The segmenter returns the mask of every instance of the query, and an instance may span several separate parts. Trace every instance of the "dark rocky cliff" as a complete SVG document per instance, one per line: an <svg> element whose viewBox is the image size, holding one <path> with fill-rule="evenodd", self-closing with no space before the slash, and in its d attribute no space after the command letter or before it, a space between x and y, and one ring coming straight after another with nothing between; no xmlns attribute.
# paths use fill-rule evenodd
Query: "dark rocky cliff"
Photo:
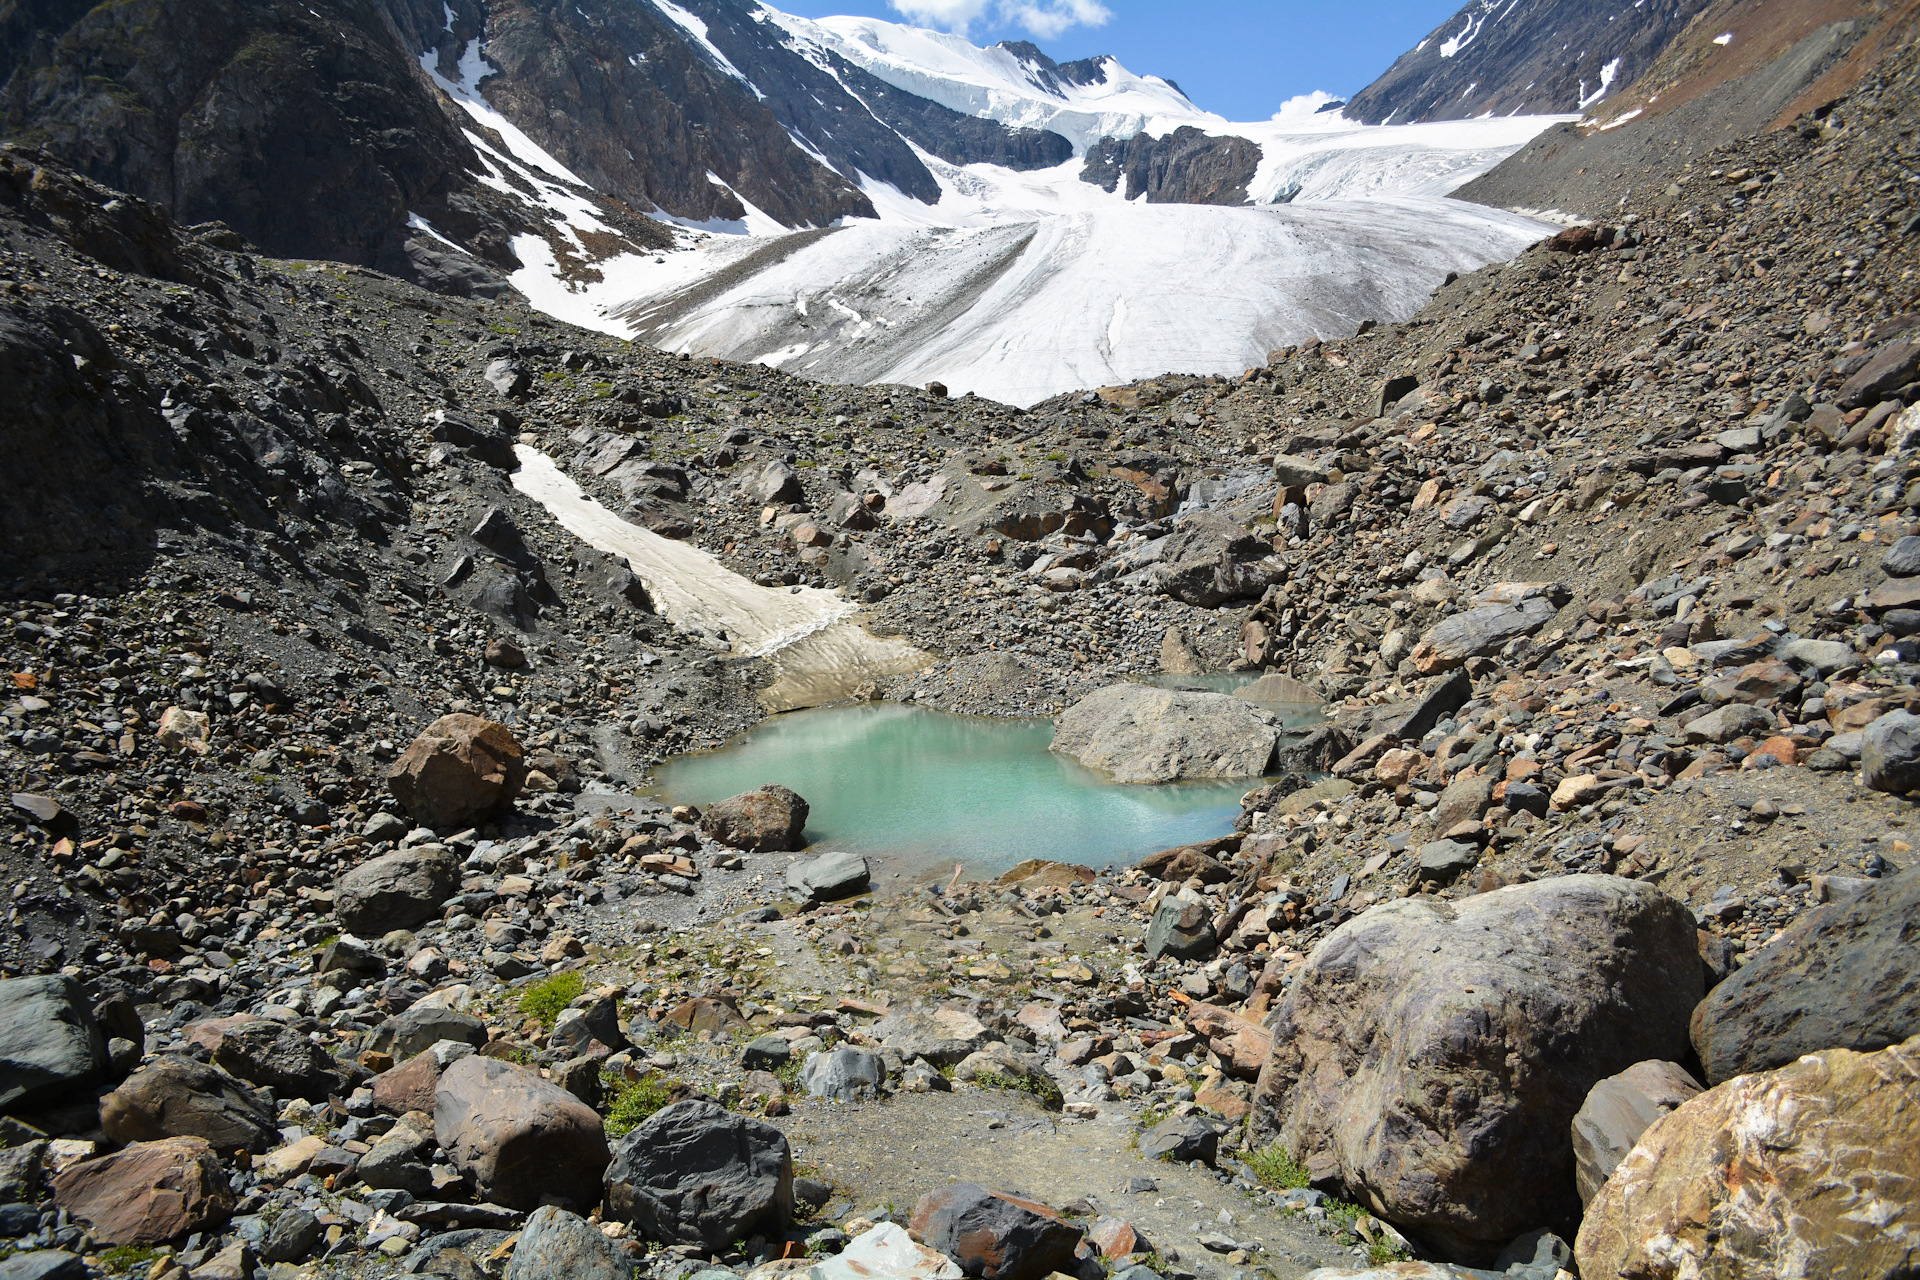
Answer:
<svg viewBox="0 0 1920 1280"><path fill-rule="evenodd" d="M1633 82L1710 0L1473 0L1352 99L1343 112L1348 118L1373 123L1467 118L1485 115L1576 113L1599 90L1608 67L1615 64L1609 84L1615 92Z"/></svg>
<svg viewBox="0 0 1920 1280"><path fill-rule="evenodd" d="M1135 199L1144 193L1148 203L1174 203L1240 205L1248 203L1248 189L1263 155L1259 145L1237 136L1213 136L1189 125L1157 139L1141 133L1130 139L1105 138L1089 149L1081 179L1114 192L1124 178L1126 195Z"/></svg>

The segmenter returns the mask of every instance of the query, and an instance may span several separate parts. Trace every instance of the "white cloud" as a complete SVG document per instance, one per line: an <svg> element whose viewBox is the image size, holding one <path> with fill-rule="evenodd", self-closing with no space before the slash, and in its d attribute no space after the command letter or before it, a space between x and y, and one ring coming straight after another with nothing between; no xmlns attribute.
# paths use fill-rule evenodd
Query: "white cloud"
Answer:
<svg viewBox="0 0 1920 1280"><path fill-rule="evenodd" d="M1112 17L1111 11L1097 0L1012 0L1001 5L1002 12L1010 23L1023 27L1029 33L1043 39L1055 39L1073 26L1097 27L1105 25Z"/></svg>
<svg viewBox="0 0 1920 1280"><path fill-rule="evenodd" d="M1052 39L1077 26L1100 27L1112 19L1112 12L1099 0L888 0L893 8L911 21L963 35L973 23L989 17L996 24L1015 27L1041 39Z"/></svg>
<svg viewBox="0 0 1920 1280"><path fill-rule="evenodd" d="M1328 104L1338 100L1335 95L1319 90L1289 98L1271 118L1274 122L1295 123L1310 119L1316 115Z"/></svg>

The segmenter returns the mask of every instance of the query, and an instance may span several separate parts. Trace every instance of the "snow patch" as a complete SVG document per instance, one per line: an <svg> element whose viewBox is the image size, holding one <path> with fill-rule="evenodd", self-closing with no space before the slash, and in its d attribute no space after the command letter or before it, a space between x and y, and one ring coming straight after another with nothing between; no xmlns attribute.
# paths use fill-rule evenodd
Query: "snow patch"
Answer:
<svg viewBox="0 0 1920 1280"><path fill-rule="evenodd" d="M687 32L724 72L753 92L758 99L764 100L765 96L721 51L710 39L707 25L703 19L669 0L651 0L652 4L666 17Z"/></svg>
<svg viewBox="0 0 1920 1280"><path fill-rule="evenodd" d="M1619 127L1638 117L1643 114L1643 108L1636 108L1616 117L1600 127L1600 131L1608 131Z"/></svg>
<svg viewBox="0 0 1920 1280"><path fill-rule="evenodd" d="M1585 111L1606 96L1621 64L1621 58L1616 58L1602 68L1598 86L1592 94L1585 94L1586 81L1582 78L1580 85L1582 96L1579 103L1580 110Z"/></svg>
<svg viewBox="0 0 1920 1280"><path fill-rule="evenodd" d="M1734 33L1728 32L1719 35L1713 38L1712 43L1716 45L1723 46L1730 44L1735 38Z"/></svg>

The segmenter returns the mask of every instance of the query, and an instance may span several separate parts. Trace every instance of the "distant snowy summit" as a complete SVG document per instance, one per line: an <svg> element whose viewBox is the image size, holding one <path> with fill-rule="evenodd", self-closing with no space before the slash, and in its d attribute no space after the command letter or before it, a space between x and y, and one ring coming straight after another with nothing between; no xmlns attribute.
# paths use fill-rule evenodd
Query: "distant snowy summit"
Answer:
<svg viewBox="0 0 1920 1280"><path fill-rule="evenodd" d="M1372 124L1585 112L1637 79L1713 0L1472 0L1347 103L1345 115Z"/></svg>

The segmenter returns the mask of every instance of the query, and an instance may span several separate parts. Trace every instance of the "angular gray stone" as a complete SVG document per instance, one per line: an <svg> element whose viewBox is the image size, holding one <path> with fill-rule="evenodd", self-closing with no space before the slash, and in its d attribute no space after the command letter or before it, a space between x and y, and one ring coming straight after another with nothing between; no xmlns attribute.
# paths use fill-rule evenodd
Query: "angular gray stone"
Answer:
<svg viewBox="0 0 1920 1280"><path fill-rule="evenodd" d="M486 1023L472 1015L451 1009L415 1004L376 1027L370 1047L391 1053L396 1062L404 1061L424 1052L442 1041L452 1040L479 1049L488 1042Z"/></svg>
<svg viewBox="0 0 1920 1280"><path fill-rule="evenodd" d="M984 1024L961 1009L939 1008L929 1011L903 1009L890 1012L873 1025L869 1033L887 1048L895 1051L907 1062L921 1057L939 1066L952 1066L985 1046L994 1036Z"/></svg>
<svg viewBox="0 0 1920 1280"><path fill-rule="evenodd" d="M869 1100L877 1097L885 1076L885 1067L879 1055L853 1048L842 1047L809 1054L801 1071L801 1083L808 1096L846 1102Z"/></svg>
<svg viewBox="0 0 1920 1280"><path fill-rule="evenodd" d="M1104 687L1066 709L1057 720L1051 750L1072 757L1088 767L1108 772L1118 783L1159 783L1191 778L1256 778L1267 774L1279 736L1270 715L1235 697L1219 694L1176 691L1129 683Z"/></svg>
<svg viewBox="0 0 1920 1280"><path fill-rule="evenodd" d="M267 1021L241 1023L224 1029L213 1055L215 1064L236 1077L273 1090L281 1096L295 1096L317 1103L344 1091L345 1073L325 1051L305 1034L283 1024Z"/></svg>
<svg viewBox="0 0 1920 1280"><path fill-rule="evenodd" d="M1684 731L1687 742L1695 744L1723 744L1742 737L1767 736L1775 726L1774 716L1748 703L1730 703L1687 724Z"/></svg>
<svg viewBox="0 0 1920 1280"><path fill-rule="evenodd" d="M1276 482L1283 488L1294 487L1303 487L1328 481L1328 473L1305 458L1284 454L1275 456L1273 464Z"/></svg>
<svg viewBox="0 0 1920 1280"><path fill-rule="evenodd" d="M1392 731L1399 738L1417 742L1466 704L1473 697L1472 680L1464 670L1455 670L1433 686L1413 709Z"/></svg>
<svg viewBox="0 0 1920 1280"><path fill-rule="evenodd" d="M1149 925L1145 946L1150 960L1167 954L1182 960L1203 959L1212 955L1219 945L1213 926L1211 909L1204 904L1169 895L1159 905Z"/></svg>
<svg viewBox="0 0 1920 1280"><path fill-rule="evenodd" d="M804 492L797 472L786 463L778 460L768 460L745 469L737 475L734 482L737 489L750 499L764 505L785 505L804 501Z"/></svg>
<svg viewBox="0 0 1920 1280"><path fill-rule="evenodd" d="M1252 535L1246 528L1224 516L1204 511L1181 522L1165 540L1158 560L1149 573L1157 590L1185 603L1211 609L1229 601L1260 596L1271 580L1267 570L1257 563L1271 552L1271 546Z"/></svg>
<svg viewBox="0 0 1920 1280"><path fill-rule="evenodd" d="M39 976L0 980L0 1111L60 1100L99 1079L107 1067L107 1043L82 989L70 979L59 976Z"/></svg>
<svg viewBox="0 0 1920 1280"><path fill-rule="evenodd" d="M260 1251L262 1260L270 1264L295 1262L307 1255L324 1233L324 1227L313 1212L291 1205L274 1218Z"/></svg>
<svg viewBox="0 0 1920 1280"><path fill-rule="evenodd" d="M1421 672L1434 672L1451 669L1474 657L1492 655L1513 639L1538 632L1550 622L1558 611L1550 600L1536 597L1522 601L1518 606L1494 605L1464 611L1444 619L1430 630L1413 652L1412 659Z"/></svg>
<svg viewBox="0 0 1920 1280"><path fill-rule="evenodd" d="M1214 1126L1197 1116L1167 1118L1141 1134L1137 1141L1137 1147L1142 1157L1152 1161L1164 1159L1184 1163L1198 1160L1211 1165L1217 1156L1219 1135Z"/></svg>
<svg viewBox="0 0 1920 1280"><path fill-rule="evenodd" d="M397 929L410 929L434 917L460 887L459 861L443 846L430 844L397 850L352 868L340 878L335 887L335 914L346 931L372 938Z"/></svg>
<svg viewBox="0 0 1920 1280"><path fill-rule="evenodd" d="M1611 876L1570 874L1451 901L1418 896L1384 902L1339 927L1312 951L1273 1019L1272 1052L1256 1090L1250 1135L1259 1145L1277 1139L1318 1184L1338 1183L1397 1226L1450 1255L1482 1266L1520 1231L1578 1218L1571 1121L1593 1084L1640 1061L1684 1056L1688 1019L1705 986L1692 911L1646 883Z"/></svg>
<svg viewBox="0 0 1920 1280"><path fill-rule="evenodd" d="M1813 668L1824 674L1860 665L1860 655L1844 642L1806 639L1795 639L1782 644L1775 650L1778 656L1790 662Z"/></svg>
<svg viewBox="0 0 1920 1280"><path fill-rule="evenodd" d="M793 1173L789 1141L779 1129L703 1100L689 1099L664 1107L622 1139L605 1176L605 1216L626 1222L648 1240L699 1245L713 1252L731 1249L733 1242L758 1235L773 1236L787 1229L793 1209Z"/></svg>
<svg viewBox="0 0 1920 1280"><path fill-rule="evenodd" d="M1478 846L1460 841L1440 840L1427 843L1420 848L1418 862L1418 881L1449 885L1466 871L1477 865L1480 855Z"/></svg>
<svg viewBox="0 0 1920 1280"><path fill-rule="evenodd" d="M592 1222L556 1207L543 1205L530 1216L521 1231L505 1273L505 1280L630 1280L634 1268L621 1256L616 1245L605 1237Z"/></svg>
<svg viewBox="0 0 1920 1280"><path fill-rule="evenodd" d="M1734 1076L1782 1067L1803 1055L1835 1047L1873 1053L1920 1033L1920 870L1912 869L1879 880L1855 896L1808 911L1709 994L1694 1015L1691 1038L1711 1086Z"/></svg>
<svg viewBox="0 0 1920 1280"><path fill-rule="evenodd" d="M532 384L528 372L510 359L503 357L492 361L485 370L484 378L495 391L503 396L516 397L524 394Z"/></svg>
<svg viewBox="0 0 1920 1280"><path fill-rule="evenodd" d="M1902 709L1883 714L1865 728L1861 744L1860 762L1862 780L1870 789L1896 794L1904 794L1920 786L1920 718Z"/></svg>
<svg viewBox="0 0 1920 1280"><path fill-rule="evenodd" d="M1650 1059L1595 1084L1573 1120L1572 1134L1576 1163L1576 1181L1582 1204L1588 1204L1623 1158L1630 1152L1642 1133L1654 1122L1703 1091L1701 1086L1676 1063Z"/></svg>
<svg viewBox="0 0 1920 1280"><path fill-rule="evenodd" d="M1893 577L1908 577L1920 575L1920 536L1907 535L1897 539L1884 553L1881 563L1882 570Z"/></svg>
<svg viewBox="0 0 1920 1280"><path fill-rule="evenodd" d="M790 1041L776 1035L767 1035L754 1040L741 1051L740 1064L744 1069L773 1071L785 1066L792 1058Z"/></svg>
<svg viewBox="0 0 1920 1280"><path fill-rule="evenodd" d="M959 1183L926 1193L915 1206L910 1222L914 1237L930 1248L953 1257L967 1275L982 1280L1039 1280L1056 1271L1071 1271L1082 1233L1049 1207L1011 1192L994 1191L973 1183Z"/></svg>
<svg viewBox="0 0 1920 1280"><path fill-rule="evenodd" d="M55 1249L44 1249L13 1254L0 1262L0 1280L87 1280L89 1273L83 1259L73 1253Z"/></svg>
<svg viewBox="0 0 1920 1280"><path fill-rule="evenodd" d="M795 863L787 869L786 882L790 890L811 900L830 901L866 891L870 882L870 867L864 857L846 852L832 852L815 859Z"/></svg>

